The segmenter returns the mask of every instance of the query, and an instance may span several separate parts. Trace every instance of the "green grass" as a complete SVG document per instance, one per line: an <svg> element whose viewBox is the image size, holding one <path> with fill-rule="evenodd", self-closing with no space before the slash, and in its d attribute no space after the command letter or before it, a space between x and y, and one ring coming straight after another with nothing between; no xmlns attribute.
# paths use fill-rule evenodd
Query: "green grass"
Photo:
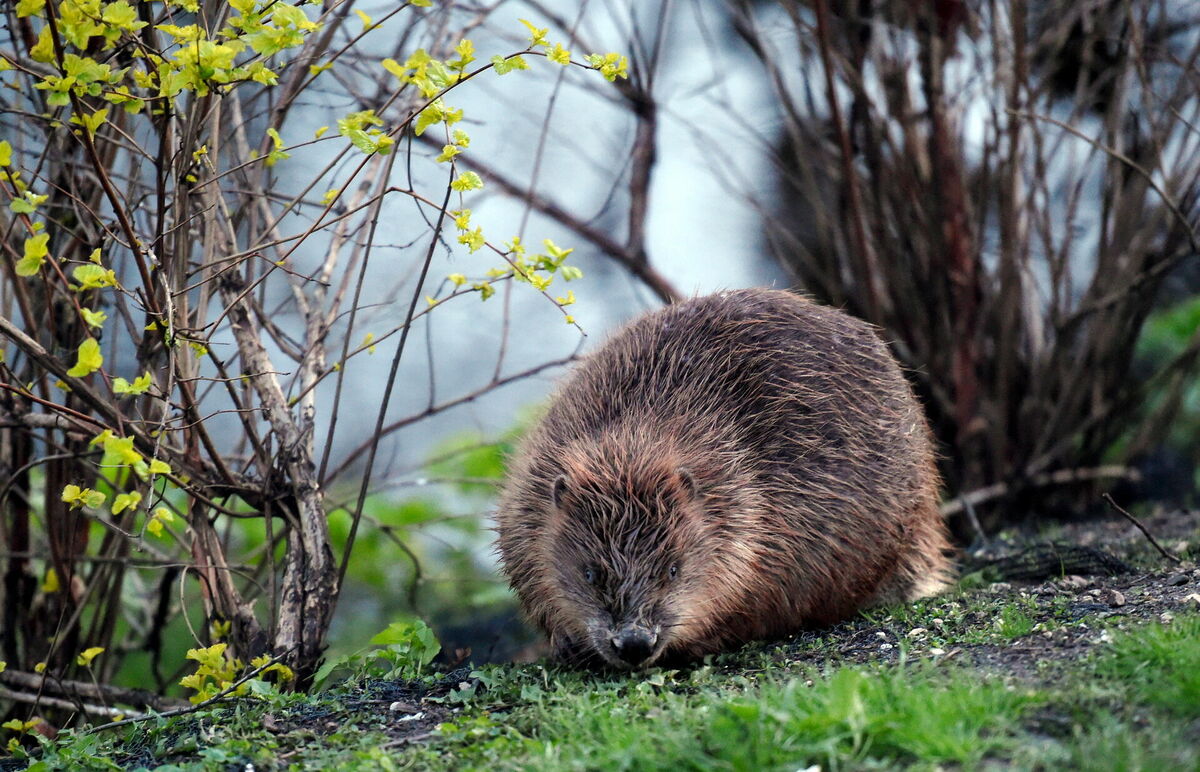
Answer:
<svg viewBox="0 0 1200 772"><path fill-rule="evenodd" d="M965 656L948 660L902 658L894 664L838 665L836 635L828 634L785 652L762 648L724 657L689 671L661 671L629 676L601 676L538 666L490 666L428 708L452 711L433 735L411 745L390 740L386 693L372 703L360 688L339 687L310 696L275 695L141 727L126 734L74 737L47 744L43 769L94 769L115 758L124 766L171 760L180 769L266 768L284 758L297 769L658 770L773 770L962 769L1194 770L1200 767L1200 616L1182 615L1172 623L1109 630L1113 642L1098 645L1091 657L1048 660L1025 680L972 667ZM944 620L939 635L951 643L976 635L996 646L1035 628L1029 599L961 597L880 612L878 619L900 631ZM821 653L824 666L788 663L806 653ZM1094 618L1087 635L1101 635Z"/></svg>
<svg viewBox="0 0 1200 772"><path fill-rule="evenodd" d="M1032 691L1012 688L993 678L982 683L956 669L940 670L925 663L897 667L837 669L828 676L786 671L762 673L759 683L702 669L684 678L660 674L648 681L625 680L580 683L572 675L560 676L551 692L542 691L526 705L500 715L485 712L442 731L447 743L437 743L423 754L418 766L440 767L447 764L480 769L668 769L791 770L819 763L825 770L921 762L975 764L990 752L1016 747L1021 715L1044 699ZM499 686L511 694L515 683Z"/></svg>
<svg viewBox="0 0 1200 772"><path fill-rule="evenodd" d="M1200 616L1185 616L1168 625L1153 625L1116 639L1111 655L1103 660L1098 668L1098 674L1112 684L1126 687L1137 702L1157 708L1181 718L1200 721Z"/></svg>

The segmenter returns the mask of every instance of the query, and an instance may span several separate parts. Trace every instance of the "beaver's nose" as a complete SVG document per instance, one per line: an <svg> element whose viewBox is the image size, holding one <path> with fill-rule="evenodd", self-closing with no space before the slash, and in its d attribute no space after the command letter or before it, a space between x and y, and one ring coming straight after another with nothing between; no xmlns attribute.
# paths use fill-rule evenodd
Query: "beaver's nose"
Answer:
<svg viewBox="0 0 1200 772"><path fill-rule="evenodd" d="M636 666L644 662L651 654L657 641L657 635L646 628L627 624L612 637L611 642L619 658L630 665Z"/></svg>

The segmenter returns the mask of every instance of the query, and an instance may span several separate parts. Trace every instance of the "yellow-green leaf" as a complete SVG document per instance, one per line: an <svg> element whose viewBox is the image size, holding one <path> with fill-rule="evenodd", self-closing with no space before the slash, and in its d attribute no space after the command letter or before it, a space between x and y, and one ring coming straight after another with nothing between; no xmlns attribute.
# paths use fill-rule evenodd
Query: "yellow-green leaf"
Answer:
<svg viewBox="0 0 1200 772"><path fill-rule="evenodd" d="M530 31L529 46L531 48L548 45L546 38L548 32L548 28L538 28L528 21L524 19L518 20Z"/></svg>
<svg viewBox="0 0 1200 772"><path fill-rule="evenodd" d="M114 287L118 285L115 273L112 269L105 269L100 265L93 263L90 263L73 268L72 275L78 285L78 291L107 287Z"/></svg>
<svg viewBox="0 0 1200 772"><path fill-rule="evenodd" d="M483 182L477 173L472 171L468 171L463 173L451 183L451 188L457 191L462 192L482 188Z"/></svg>
<svg viewBox="0 0 1200 772"><path fill-rule="evenodd" d="M503 75L515 70L528 70L528 64L522 56L518 55L507 57L508 58L497 55L491 58L491 62L494 70L498 75Z"/></svg>
<svg viewBox="0 0 1200 772"><path fill-rule="evenodd" d="M6 167L11 165L12 148L10 143L6 140L0 140L0 167Z"/></svg>
<svg viewBox="0 0 1200 772"><path fill-rule="evenodd" d="M45 0L19 0L14 8L18 18L24 18L32 15L39 14L43 11L45 4Z"/></svg>
<svg viewBox="0 0 1200 772"><path fill-rule="evenodd" d="M21 276L31 276L38 273L48 254L48 246L49 234L43 233L38 235L25 239L23 257L17 262L16 273Z"/></svg>
<svg viewBox="0 0 1200 772"><path fill-rule="evenodd" d="M97 656L106 650L102 647L90 647L79 654L76 659L76 664L85 667L89 667L91 663Z"/></svg>
<svg viewBox="0 0 1200 772"><path fill-rule="evenodd" d="M98 342L93 338L88 337L78 348L76 364L66 373L73 377L84 377L98 370L103 365L103 359Z"/></svg>
<svg viewBox="0 0 1200 772"><path fill-rule="evenodd" d="M113 502L111 510L113 515L117 515L126 509L135 510L142 500L142 494L136 491L128 493L123 493L116 496Z"/></svg>
<svg viewBox="0 0 1200 772"><path fill-rule="evenodd" d="M550 61L566 66L570 64L570 52L559 43L555 43L553 47L546 55Z"/></svg>
<svg viewBox="0 0 1200 772"><path fill-rule="evenodd" d="M71 117L71 122L83 126L88 132L90 136L94 136L96 132L106 121L108 109L107 107L97 110L89 115L77 115Z"/></svg>
<svg viewBox="0 0 1200 772"><path fill-rule="evenodd" d="M135 379L132 384L120 377L114 379L113 386L113 392L116 394L122 394L137 395L144 394L149 388L151 384L151 374L147 372Z"/></svg>
<svg viewBox="0 0 1200 772"><path fill-rule="evenodd" d="M106 312L94 310L86 308L81 308L81 313L86 323L91 327L97 329L101 329L107 318Z"/></svg>

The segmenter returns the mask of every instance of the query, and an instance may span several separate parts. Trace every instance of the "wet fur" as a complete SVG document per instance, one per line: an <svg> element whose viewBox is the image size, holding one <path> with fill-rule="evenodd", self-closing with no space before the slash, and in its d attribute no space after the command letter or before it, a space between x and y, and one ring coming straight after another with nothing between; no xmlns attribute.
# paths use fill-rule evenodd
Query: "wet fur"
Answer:
<svg viewBox="0 0 1200 772"><path fill-rule="evenodd" d="M913 599L939 591L951 578L946 531L938 512L938 481L927 423L895 361L869 324L780 290L744 290L697 298L645 315L623 328L573 370L515 456L498 515L499 550L506 573L529 619L547 633L559 657L582 664L615 663L603 650L612 626L630 622L654 627L660 640L650 661L683 660L841 620L872 604ZM604 574L592 585L582 578L588 565ZM672 562L680 567L676 579L667 575Z"/></svg>

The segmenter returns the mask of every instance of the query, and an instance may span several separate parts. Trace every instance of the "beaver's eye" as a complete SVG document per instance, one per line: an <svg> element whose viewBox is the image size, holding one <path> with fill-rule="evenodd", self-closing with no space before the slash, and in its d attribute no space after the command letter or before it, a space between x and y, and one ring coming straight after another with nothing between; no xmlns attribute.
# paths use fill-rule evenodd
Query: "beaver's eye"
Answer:
<svg viewBox="0 0 1200 772"><path fill-rule="evenodd" d="M678 577L679 569L678 564L672 564L669 569L669 578L673 580Z"/></svg>
<svg viewBox="0 0 1200 772"><path fill-rule="evenodd" d="M584 576L585 580L589 585L594 584L595 580L595 571L590 567L584 568Z"/></svg>

